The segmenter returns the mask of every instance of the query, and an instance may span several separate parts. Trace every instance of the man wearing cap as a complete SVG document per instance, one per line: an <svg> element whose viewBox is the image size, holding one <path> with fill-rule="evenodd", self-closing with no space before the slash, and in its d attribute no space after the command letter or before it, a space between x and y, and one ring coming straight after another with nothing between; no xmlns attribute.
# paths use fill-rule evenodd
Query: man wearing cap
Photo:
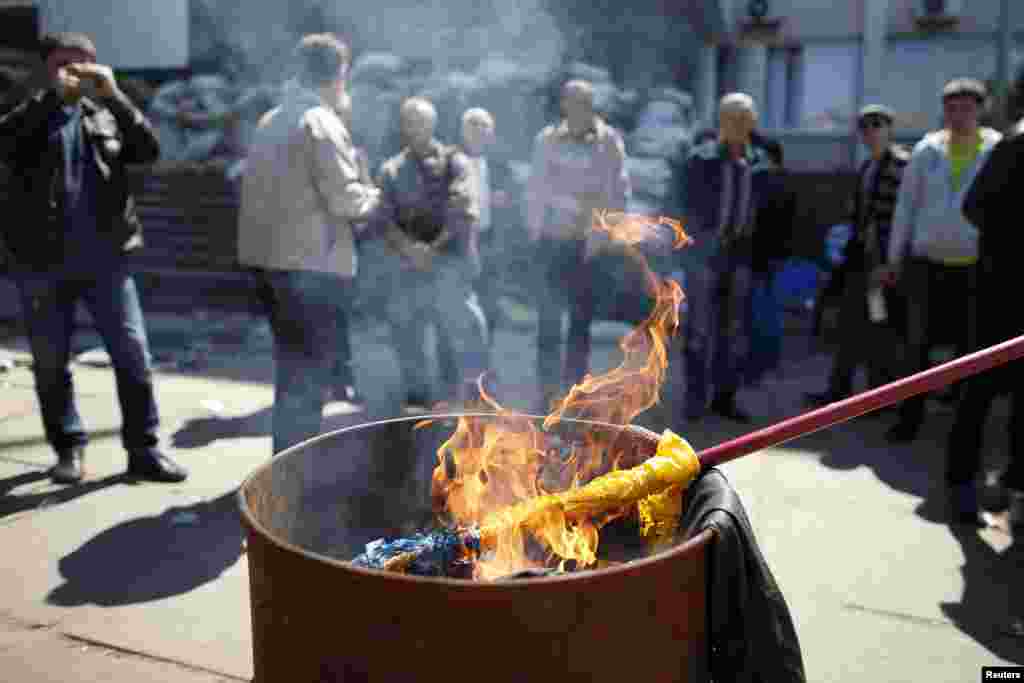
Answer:
<svg viewBox="0 0 1024 683"><path fill-rule="evenodd" d="M987 97L985 86L975 79L959 78L949 82L941 92L945 128L927 134L915 147L902 182L894 214L886 264L878 270L879 283L891 285L899 281L907 300L907 356L903 369L908 374L926 369L939 325L956 331L956 353L962 355L972 350L976 342L976 280L978 256L978 230L964 218L961 207L978 171L1001 136L999 132L979 125L979 117ZM899 419L885 435L890 443L906 443L916 439L924 418L926 396L920 395L906 400L899 406Z"/></svg>
<svg viewBox="0 0 1024 683"><path fill-rule="evenodd" d="M981 347L997 344L1024 333L1024 310L1018 305L1006 305L1006 296L1018 287L1020 265L1016 216L1019 211L1021 182L1024 177L1024 119L1020 119L994 149L977 176L963 203L963 215L979 230L978 321ZM982 463L982 449L985 426L994 398L1002 392L1010 392L1011 415L1007 425L1009 434L1009 464L999 478L1000 487L1006 495L1012 525L1024 524L1024 361L1017 360L1003 367L969 378L947 441L946 456L946 482L950 490L954 518L959 522L978 523L978 500L976 482ZM1024 115L1024 79L1019 79L1014 87L1016 116Z"/></svg>
<svg viewBox="0 0 1024 683"><path fill-rule="evenodd" d="M852 393L855 371L860 364L867 364L869 386L879 386L894 378L893 358L899 343L896 332L902 330L902 302L897 299L895 288L882 288L870 275L885 262L893 217L903 173L910 159L910 152L905 147L891 143L893 112L883 105L868 105L860 111L857 122L861 140L871 155L860 167L853 199L851 221L853 233L846 247L843 267L838 275L843 280L843 296L839 325L840 341L826 391L807 395L809 403L819 405L847 398Z"/></svg>
<svg viewBox="0 0 1024 683"><path fill-rule="evenodd" d="M159 145L150 123L120 90L110 67L96 63L96 50L90 38L77 32L45 35L40 46L50 84L0 119L0 159L11 168L11 211L4 229L32 353L36 390L47 439L59 457L50 475L56 483L77 483L84 477L83 461L88 434L76 409L69 360L77 301L84 302L112 360L122 415L122 443L128 453L128 474L167 483L185 480L187 472L158 449L158 417L143 315L126 255L141 245L141 228L129 191L125 165L152 163L159 156Z"/></svg>

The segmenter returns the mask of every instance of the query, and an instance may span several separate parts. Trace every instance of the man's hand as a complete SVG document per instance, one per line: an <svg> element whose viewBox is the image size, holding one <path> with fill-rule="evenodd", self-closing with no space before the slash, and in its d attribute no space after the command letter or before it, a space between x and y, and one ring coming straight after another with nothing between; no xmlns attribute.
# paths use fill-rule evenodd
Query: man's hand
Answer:
<svg viewBox="0 0 1024 683"><path fill-rule="evenodd" d="M109 98L114 96L119 92L113 72L109 66L92 63L75 63L66 66L63 70L73 79L77 79L78 94L94 94L100 98Z"/></svg>
<svg viewBox="0 0 1024 683"><path fill-rule="evenodd" d="M900 275L900 270L898 266L892 265L883 265L875 268L870 277L872 283L878 285L886 287L892 287L898 283Z"/></svg>

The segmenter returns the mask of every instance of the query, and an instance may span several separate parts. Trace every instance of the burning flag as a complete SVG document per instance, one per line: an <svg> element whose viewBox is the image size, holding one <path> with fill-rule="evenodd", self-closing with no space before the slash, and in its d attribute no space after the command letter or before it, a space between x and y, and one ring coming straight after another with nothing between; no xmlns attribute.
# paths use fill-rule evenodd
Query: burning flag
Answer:
<svg viewBox="0 0 1024 683"><path fill-rule="evenodd" d="M587 375L558 402L539 430L533 418L503 408L480 387L481 400L494 411L495 417L462 416L452 436L440 447L431 492L434 508L446 530L407 539L374 542L355 563L366 566L418 573L461 575L470 561L473 579L488 580L553 566L594 566L602 526L631 513L639 516L642 534L655 546L671 538L680 512L682 491L701 469L692 448L681 438L666 430L653 457L637 463L635 455L616 451L616 440L604 430L585 430L574 439L565 439L554 428L565 419L593 421L625 428L638 415L658 402L668 363L668 340L677 331L683 293L678 283L656 277L637 246L656 237L666 227L672 231L674 249L691 242L678 221L662 217L656 219L620 212L594 211L594 230L625 246L628 254L640 267L654 306L648 318L620 342L624 360L617 368L598 376Z"/></svg>

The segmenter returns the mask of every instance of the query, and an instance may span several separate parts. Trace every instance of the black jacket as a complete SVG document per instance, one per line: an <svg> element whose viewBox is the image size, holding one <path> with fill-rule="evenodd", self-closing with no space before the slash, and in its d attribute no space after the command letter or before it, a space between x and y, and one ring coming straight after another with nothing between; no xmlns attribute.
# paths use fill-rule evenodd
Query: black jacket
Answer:
<svg viewBox="0 0 1024 683"><path fill-rule="evenodd" d="M871 162L867 160L860 166L857 176L857 183L854 193L851 219L853 233L845 249L844 268L851 272L869 270L885 261L893 216L904 171L910 160L910 151L901 145L891 145L882 156L871 186L865 194L864 189L864 177ZM869 258L867 241L868 229L873 222L877 228L874 235L875 241L871 246L874 258Z"/></svg>
<svg viewBox="0 0 1024 683"><path fill-rule="evenodd" d="M1016 194L1024 185L1024 120L1020 120L994 148L972 184L965 198L962 210L965 216L980 232L979 253L980 257L979 280L979 330L983 343L993 344L1024 333L1024 314L1019 306L1005 303L1007 295L1011 295L1019 285L1016 269L1019 265L1019 251L1017 244L1019 229L1015 217L1020 209L1020 197Z"/></svg>
<svg viewBox="0 0 1024 683"><path fill-rule="evenodd" d="M59 199L64 185L63 164L49 150L47 124L49 117L62 104L56 92L52 89L39 92L23 102L0 119L0 161L10 168L7 214L18 219L3 221L3 240L16 265L33 269L44 269L62 262L65 226ZM98 228L109 237L112 248L125 252L141 246L141 227L129 187L126 165L151 163L159 157L159 143L151 125L139 109L122 94L99 103L83 98L82 126L98 167L101 180L97 205Z"/></svg>
<svg viewBox="0 0 1024 683"><path fill-rule="evenodd" d="M710 667L713 683L801 683L806 680L799 642L787 604L757 544L752 527L739 497L721 472L713 467L692 483L686 492L680 531L689 537L711 527L717 534L711 546L708 597Z"/></svg>
<svg viewBox="0 0 1024 683"><path fill-rule="evenodd" d="M755 186L754 191L758 199L753 236L752 267L756 273L766 274L791 255L797 207L796 195L792 188L788 172L780 168L773 168L756 175L753 180Z"/></svg>

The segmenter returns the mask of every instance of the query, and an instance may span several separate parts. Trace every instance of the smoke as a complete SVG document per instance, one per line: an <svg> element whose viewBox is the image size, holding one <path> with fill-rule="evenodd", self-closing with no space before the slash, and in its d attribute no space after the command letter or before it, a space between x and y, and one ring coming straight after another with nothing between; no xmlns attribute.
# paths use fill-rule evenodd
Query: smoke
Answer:
<svg viewBox="0 0 1024 683"><path fill-rule="evenodd" d="M466 70L484 57L507 57L542 68L553 66L559 61L564 50L564 41L553 17L545 11L539 0L515 0L508 2L480 2L476 0L430 0L421 3L391 2L376 6L373 12L350 13L342 2L325 4L325 16L337 23L351 22L354 34L367 49L389 52L414 61L429 61L435 71Z"/></svg>

